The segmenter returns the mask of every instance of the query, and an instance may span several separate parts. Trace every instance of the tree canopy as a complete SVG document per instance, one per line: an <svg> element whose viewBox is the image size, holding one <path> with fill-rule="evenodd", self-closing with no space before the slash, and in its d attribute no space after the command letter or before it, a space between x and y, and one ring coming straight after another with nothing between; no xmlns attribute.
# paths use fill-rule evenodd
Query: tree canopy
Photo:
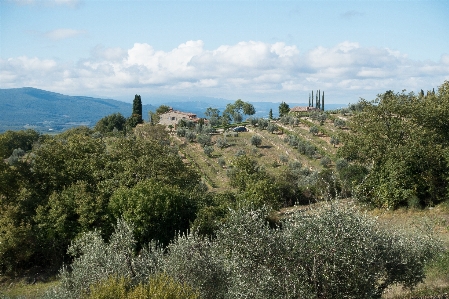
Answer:
<svg viewBox="0 0 449 299"><path fill-rule="evenodd" d="M279 105L279 117L282 117L287 115L290 111L289 105L287 103L283 102Z"/></svg>
<svg viewBox="0 0 449 299"><path fill-rule="evenodd" d="M227 104L226 108L223 113L223 117L234 120L234 122L239 122L238 120L242 121L241 120L241 114L250 115L254 115L256 111L253 105L247 102L245 102L240 99L238 99L232 104Z"/></svg>
<svg viewBox="0 0 449 299"><path fill-rule="evenodd" d="M425 96L402 92L397 94L391 91L381 94L374 100L370 102L362 99L358 105L364 108L354 116L349 125L352 131L346 135L343 142L344 146L339 149L339 156L358 164L365 166L370 170L367 176L358 188L358 196L380 206L391 208L417 201L422 205L430 205L439 201L447 195L448 177L448 162L449 126L446 120L449 116L449 97L447 91L449 83L447 80L439 89L438 93Z"/></svg>

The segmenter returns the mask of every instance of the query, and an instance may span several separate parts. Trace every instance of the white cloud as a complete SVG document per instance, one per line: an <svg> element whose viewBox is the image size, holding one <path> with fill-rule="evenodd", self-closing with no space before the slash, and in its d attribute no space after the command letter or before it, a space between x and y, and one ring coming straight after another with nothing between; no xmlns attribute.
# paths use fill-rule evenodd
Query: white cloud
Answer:
<svg viewBox="0 0 449 299"><path fill-rule="evenodd" d="M138 90L154 94L174 94L205 95L235 99L240 98L247 100L293 100L306 102L308 91L318 89L325 89L328 101L348 103L350 97L354 103L359 97L373 98L379 93L391 89L399 91L403 89L412 90L429 89L449 79L449 56L443 54L439 62L410 60L405 54L385 48L364 47L357 43L343 42L330 48L318 47L301 54L296 46L279 43L272 44L254 41L242 42L232 45L224 45L212 50L205 50L202 40L185 42L171 51L160 51L145 43L135 43L131 49L95 47L91 52L91 57L81 60L75 64L62 64L53 60L23 57L0 60L0 85L8 87L32 86L62 92L75 92L79 94L95 93L107 96L122 95Z"/></svg>
<svg viewBox="0 0 449 299"><path fill-rule="evenodd" d="M50 31L47 32L43 35L47 38L53 40L60 40L79 36L87 33L85 32L87 31L80 30L70 29L60 28L62 29L57 29Z"/></svg>

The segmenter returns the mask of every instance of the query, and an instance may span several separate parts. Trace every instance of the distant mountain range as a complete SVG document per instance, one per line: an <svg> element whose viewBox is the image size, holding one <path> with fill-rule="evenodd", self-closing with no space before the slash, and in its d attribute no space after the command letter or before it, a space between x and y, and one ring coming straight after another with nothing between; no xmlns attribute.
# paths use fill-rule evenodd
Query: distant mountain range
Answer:
<svg viewBox="0 0 449 299"><path fill-rule="evenodd" d="M132 104L110 99L103 99L80 96L70 96L43 90L26 87L25 88L5 89L0 89L0 131L13 130L17 130L27 128L32 128L42 132L55 131L62 131L68 128L81 125L90 126L94 126L98 120L107 115L118 112L127 117L132 113ZM155 107L150 105L145 105L145 116L149 110L155 109Z"/></svg>
<svg viewBox="0 0 449 299"><path fill-rule="evenodd" d="M9 130L19 130L29 128L42 132L60 132L68 128L82 125L93 127L99 119L107 115L118 112L126 117L130 116L132 109L132 103L123 102L111 99L105 99L81 96L70 96L29 87L9 89L0 89L0 133ZM223 99L202 97L181 99L177 97L171 102L169 98L163 103L177 110L194 113L203 118L205 110L209 107L217 108L222 112L230 101ZM271 108L275 117L278 111L279 103L258 102L253 104L256 110L256 117L267 117ZM154 111L161 102L157 105L143 104L143 118L147 119L148 111ZM335 109L346 105L333 105L327 105L327 109ZM307 104L290 104L292 106Z"/></svg>

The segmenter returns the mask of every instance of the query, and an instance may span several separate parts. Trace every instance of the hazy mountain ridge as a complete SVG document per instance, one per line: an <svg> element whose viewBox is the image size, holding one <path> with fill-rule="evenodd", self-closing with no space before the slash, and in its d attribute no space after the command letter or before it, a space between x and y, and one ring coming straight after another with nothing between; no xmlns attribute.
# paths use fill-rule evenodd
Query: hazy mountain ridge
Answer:
<svg viewBox="0 0 449 299"><path fill-rule="evenodd" d="M118 112L127 117L131 114L133 104L110 99L104 99L82 96L70 96L29 87L24 88L6 89L0 89L0 109L1 113L0 122L0 132L10 129L14 130L26 128L33 128L39 131L61 131L70 127L80 125L93 126L98 120L107 115ZM144 105L144 118L149 111L156 108L151 105Z"/></svg>
<svg viewBox="0 0 449 299"><path fill-rule="evenodd" d="M106 99L83 96L70 96L44 90L28 87L22 88L0 89L0 132L8 130L18 130L28 128L32 128L38 131L45 132L51 131L59 132L71 127L82 125L93 127L98 120L107 115L119 112L126 117L130 116L132 109L132 103L110 99ZM202 97L164 97L159 98L151 97L142 99L144 103L153 103L143 105L143 120L148 120L148 111L154 111L161 104L167 105L176 110L194 113L199 117L204 117L205 110L209 107L217 108L222 112L228 103L234 102L222 98ZM267 117L271 108L276 118L278 112L279 103L267 102L252 102L256 111L255 117ZM328 104L326 109L334 109L347 105L335 104ZM289 103L290 107L308 105L304 103Z"/></svg>

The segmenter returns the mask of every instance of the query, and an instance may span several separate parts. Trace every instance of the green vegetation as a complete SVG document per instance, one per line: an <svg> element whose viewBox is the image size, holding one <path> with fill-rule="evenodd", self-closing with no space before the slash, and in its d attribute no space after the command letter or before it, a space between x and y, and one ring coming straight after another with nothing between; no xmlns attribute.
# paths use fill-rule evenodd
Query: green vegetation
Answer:
<svg viewBox="0 0 449 299"><path fill-rule="evenodd" d="M126 119L124 116L119 113L116 113L106 116L99 120L95 126L95 131L99 132L103 134L106 134L114 132L114 130L118 131L122 131L125 129Z"/></svg>
<svg viewBox="0 0 449 299"><path fill-rule="evenodd" d="M422 206L430 206L443 200L447 197L447 191L449 170L448 166L449 125L446 120L449 116L449 82L445 81L436 94L431 93L426 96L402 93L394 93L390 91L380 95L373 102L361 101L362 111L353 116L350 123L351 133L343 135L344 146L339 150L339 156L345 158L353 163L367 167L370 171L357 190L357 197L378 206L393 208L410 203L415 203Z"/></svg>
<svg viewBox="0 0 449 299"><path fill-rule="evenodd" d="M279 120L251 118L243 124L231 124L247 127L236 133L232 129L229 121L240 122L243 114L252 115L254 107L240 100L229 106L221 117L218 109L209 107L206 112L211 122L180 121L175 130L149 122L133 127L142 115L140 97L136 94L132 117L125 119L119 112L100 119L94 129L79 127L54 136L42 135L34 131L9 131L0 135L0 240L0 287L21 277L37 277L37 271L46 273L36 286L48 286L47 293L41 289L35 292L46 298L236 298L400 298L404 296L437 294L449 290L448 254L449 238L448 178L449 156L449 82L445 82L436 92L413 94L387 92L371 102L363 100L341 111L315 111L298 115L286 111ZM14 297L22 287L0 291L0 296ZM156 110L156 116L170 108L163 105ZM398 285L408 290L395 293ZM316 98L324 98L319 90ZM57 268L61 272L54 281Z"/></svg>
<svg viewBox="0 0 449 299"><path fill-rule="evenodd" d="M280 118L287 115L289 113L290 109L288 104L284 102L282 102L279 106L279 116Z"/></svg>
<svg viewBox="0 0 449 299"><path fill-rule="evenodd" d="M189 286L183 290L192 297L197 289L201 298L234 298L239 295L249 298L380 298L385 288L397 282L406 287L412 287L424 279L424 264L439 251L438 243L425 233L414 234L387 230L356 210L337 206L325 206L298 213L282 222L282 229L268 225L266 210L238 210L230 213L225 224L219 228L214 239L208 240L193 233L181 236L169 245L165 254L153 244L142 249L139 255L134 254L133 227L120 220L107 244L96 231L84 234L70 246L69 252L76 256L70 268L64 268L61 274L61 285L48 291L47 298L78 298L84 294L97 298L106 294L118 294L119 298L140 288L150 293L160 291L181 292L180 285ZM166 287L156 288L160 283Z"/></svg>
<svg viewBox="0 0 449 299"><path fill-rule="evenodd" d="M247 115L254 115L255 113L255 109L253 105L247 102L245 102L240 99L238 99L232 104L227 104L226 109L224 110L222 118L229 120L233 120L234 123L240 123L243 119L243 118L242 114Z"/></svg>

